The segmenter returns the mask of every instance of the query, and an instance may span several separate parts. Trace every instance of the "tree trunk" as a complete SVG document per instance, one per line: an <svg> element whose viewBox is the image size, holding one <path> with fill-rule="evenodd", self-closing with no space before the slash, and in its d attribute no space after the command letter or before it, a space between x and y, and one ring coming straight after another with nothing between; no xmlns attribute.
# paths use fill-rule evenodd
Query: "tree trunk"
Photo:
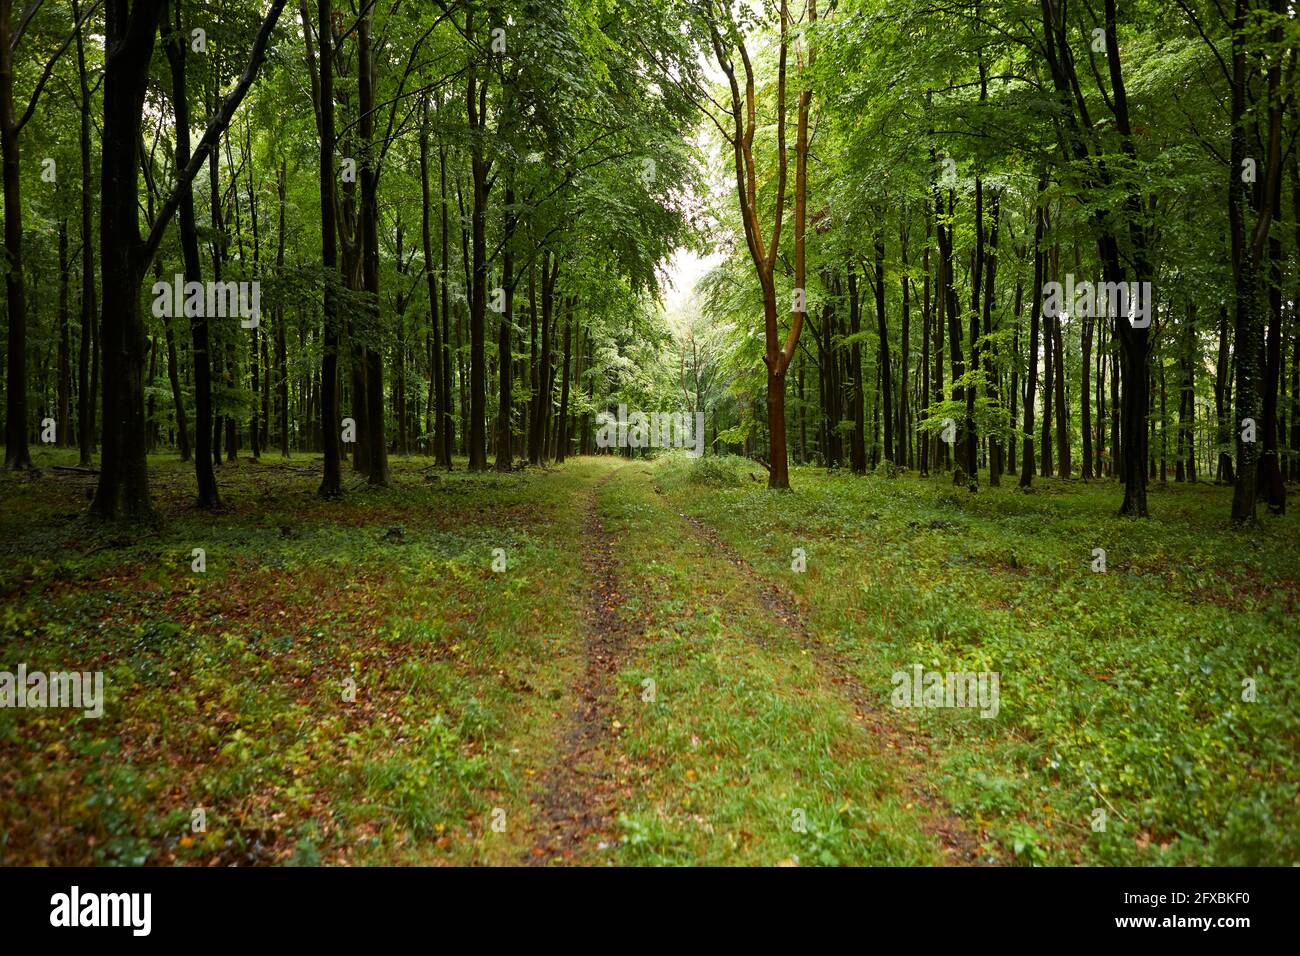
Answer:
<svg viewBox="0 0 1300 956"><path fill-rule="evenodd" d="M57 387L57 443L60 448L70 446L71 383L69 312L68 240L66 219L60 219L58 233L58 256L59 278L57 314L58 344Z"/></svg>
<svg viewBox="0 0 1300 956"><path fill-rule="evenodd" d="M561 391L556 448L556 461L561 464L566 458L568 442L568 410L569 404L571 347L574 319L574 309L576 297L570 296L566 312L561 385Z"/></svg>
<svg viewBox="0 0 1300 956"><path fill-rule="evenodd" d="M900 237L900 249L902 272L901 283L902 303L900 333L899 393L897 402L898 414L898 448L896 462L899 466L909 466L911 443L909 424L908 380L910 369L910 280L908 254L908 231L905 224Z"/></svg>
<svg viewBox="0 0 1300 956"><path fill-rule="evenodd" d="M12 15L12 0L0 0L0 152L3 162L4 222L4 238L7 266L5 273L8 320L6 398L5 465L6 469L29 469L33 467L28 446L27 373L27 307L22 246L23 234L18 120L14 100L14 63ZM135 145L133 140L130 146L134 158Z"/></svg>
<svg viewBox="0 0 1300 956"><path fill-rule="evenodd" d="M213 415L208 320L204 309L198 309L196 314L189 317L195 390L195 439L194 460L197 484L197 503L200 508L211 509L221 503L213 466ZM188 45L185 34L180 25L183 21L181 0L172 0L173 6L168 10L163 47L171 71L173 109L176 122L175 163L177 169L184 169L191 160L190 120L185 62ZM186 282L202 282L192 184L183 189L178 208L178 229Z"/></svg>
<svg viewBox="0 0 1300 956"><path fill-rule="evenodd" d="M507 186L504 198L506 213L502 258L503 311L499 318L498 352L499 378L496 471L509 471L513 464L512 429L512 367L513 359L512 336L515 281L513 254L513 241L516 219L514 211L515 196L513 186Z"/></svg>
<svg viewBox="0 0 1300 956"><path fill-rule="evenodd" d="M445 413L442 403L444 396L442 355L444 346L439 318L439 303L437 291L437 276L435 272L429 210L431 202L429 179L429 148L427 98L422 104L419 145L421 188L421 231L426 280L429 299L431 334L429 407L430 405L429 436L435 461L441 461L443 453L442 423Z"/></svg>
<svg viewBox="0 0 1300 956"><path fill-rule="evenodd" d="M102 148L100 257L102 265L103 315L103 445L100 474L91 509L98 518L153 521L154 513L150 499L146 453L143 373L145 330L140 311L140 288L145 265L137 215L139 160L137 152L150 65L162 0L138 0L128 8L125 0L116 0L106 7Z"/></svg>
<svg viewBox="0 0 1300 956"><path fill-rule="evenodd" d="M1091 317L1083 317L1082 322L1081 357L1081 389L1080 393L1082 450L1081 476L1085 481L1093 478L1093 450L1091 424L1091 356L1094 321Z"/></svg>
<svg viewBox="0 0 1300 956"><path fill-rule="evenodd" d="M997 254L1000 230L1000 210L1001 190L993 191L985 270L985 288L983 298L983 333L988 342L983 351L983 363L986 379L986 393L995 408L999 404L998 373L994 357L991 337L992 331L992 316L996 293ZM990 486L999 486L1003 468L1001 439L995 432L988 436Z"/></svg>
<svg viewBox="0 0 1300 956"><path fill-rule="evenodd" d="M279 435L281 455L287 458L290 452L287 352L286 334L287 316L283 305L277 304L275 312L275 351L277 375L277 401L279 421ZM277 277L283 276L285 243L285 201L287 170L287 162L282 158L279 168L277 182L278 216L276 269Z"/></svg>
<svg viewBox="0 0 1300 956"><path fill-rule="evenodd" d="M358 23L359 136L366 154L359 166L361 201L362 278L368 304L367 314L371 324L369 339L365 347L367 424L364 437L369 449L369 485L387 487L390 482L386 437L382 350L378 340L381 333L380 310L377 185L379 172L379 150L374 138L373 119L375 108L375 77L371 51L370 30L373 6L366 9Z"/></svg>
<svg viewBox="0 0 1300 956"><path fill-rule="evenodd" d="M877 232L874 242L874 286L879 345L879 364L882 395L881 419L883 423L883 446L882 460L892 460L895 454L893 429L894 421L891 381L892 375L885 300L885 246L883 235Z"/></svg>
<svg viewBox="0 0 1300 956"><path fill-rule="evenodd" d="M1043 201L1049 180L1045 173L1040 176L1034 212L1035 220L1033 248L1034 275L1031 290L1031 321L1029 335L1029 350L1024 398L1023 441L1019 487L1028 488L1032 484L1035 460L1033 435L1035 422L1035 409L1038 367L1039 322L1043 304L1044 256L1042 248L1045 227Z"/></svg>
<svg viewBox="0 0 1300 956"><path fill-rule="evenodd" d="M322 270L324 277L323 308L324 337L321 372L321 433L324 463L322 481L317 494L331 499L341 495L341 443L337 368L340 332L337 305L336 211L334 185L335 120L334 116L332 0L318 0L318 34L320 46L319 95L319 179L321 212Z"/></svg>
<svg viewBox="0 0 1300 956"><path fill-rule="evenodd" d="M861 329L861 303L855 268L850 264L848 270L848 287L850 311L850 333L853 339L850 354L852 399L853 429L851 444L851 469L856 474L864 474L866 470L866 458L864 404L862 377L861 347L858 339Z"/></svg>
<svg viewBox="0 0 1300 956"><path fill-rule="evenodd" d="M1051 317L1052 338L1054 353L1054 383L1056 391L1055 399L1058 477L1069 478L1072 472L1071 461L1071 449L1070 418L1066 395L1066 368L1064 359L1063 334L1061 315Z"/></svg>
<svg viewBox="0 0 1300 956"><path fill-rule="evenodd" d="M76 37L79 95L80 194L82 282L78 376L78 431L79 465L89 467L94 446L97 381L91 382L90 377L97 377L98 349L91 346L95 343L96 305L95 264L93 233L93 203L91 157L91 100L84 54L84 30L77 30ZM79 0L72 0L73 17L80 23L81 17Z"/></svg>
<svg viewBox="0 0 1300 956"><path fill-rule="evenodd" d="M466 99L468 124L471 141L472 213L471 219L472 265L473 269L470 306L470 385L469 468L475 471L486 470L486 399L484 330L485 324L487 272L486 229L490 163L485 157L480 132L487 122L487 77L479 84L475 51L471 51L467 74ZM465 34L472 44L475 35L473 8L466 13Z"/></svg>

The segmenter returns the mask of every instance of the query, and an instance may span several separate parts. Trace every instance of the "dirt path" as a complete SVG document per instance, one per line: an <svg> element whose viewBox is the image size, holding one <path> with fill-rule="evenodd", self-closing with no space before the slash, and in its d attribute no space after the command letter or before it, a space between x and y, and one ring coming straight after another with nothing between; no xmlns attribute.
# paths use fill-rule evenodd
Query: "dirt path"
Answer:
<svg viewBox="0 0 1300 956"><path fill-rule="evenodd" d="M584 851L613 841L614 806L623 792L616 753L611 702L615 679L635 627L618 613L623 600L619 588L620 566L598 512L598 492L618 474L614 472L601 479L589 493L581 546L585 549L584 568L593 590L585 611L584 669L575 689L578 701L555 763L541 776L542 794L536 803L533 833L527 861L531 866L567 862Z"/></svg>
<svg viewBox="0 0 1300 956"><path fill-rule="evenodd" d="M904 784L902 795L905 801L923 808L922 828L940 844L946 861L954 865L978 865L982 864L981 839L970 831L964 821L955 816L926 778L936 764L926 735L899 726L875 695L869 694L856 679L846 661L830 646L814 637L805 615L790 595L761 577L746 560L720 537L714 529L692 516L678 513L687 525L703 540L734 565L743 577L753 585L767 611L798 638L830 683L838 688L853 704L856 720L869 736L873 747L880 755L900 768Z"/></svg>

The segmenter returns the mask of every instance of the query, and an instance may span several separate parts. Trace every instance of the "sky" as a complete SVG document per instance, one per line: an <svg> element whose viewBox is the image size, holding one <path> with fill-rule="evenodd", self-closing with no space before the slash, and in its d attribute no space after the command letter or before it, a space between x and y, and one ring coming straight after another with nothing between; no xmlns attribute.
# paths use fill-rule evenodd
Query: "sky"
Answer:
<svg viewBox="0 0 1300 956"><path fill-rule="evenodd" d="M720 263L724 258L720 252L702 256L690 249L678 248L669 260L666 271L667 281L664 288L664 305L666 314L672 316L685 307L698 281L710 270Z"/></svg>

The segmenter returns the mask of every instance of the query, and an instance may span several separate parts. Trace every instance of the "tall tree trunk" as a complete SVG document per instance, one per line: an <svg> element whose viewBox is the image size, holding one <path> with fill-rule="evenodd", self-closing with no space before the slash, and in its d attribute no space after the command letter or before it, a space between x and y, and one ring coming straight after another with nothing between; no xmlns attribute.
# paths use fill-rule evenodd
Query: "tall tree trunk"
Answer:
<svg viewBox="0 0 1300 956"><path fill-rule="evenodd" d="M1023 321L1023 279L1017 275L1014 297L1013 314L1015 318L1015 326L1013 332L1012 354L1013 358L1010 377L1010 403L1008 426L1014 431L1018 417L1018 411L1021 398L1020 365L1019 360ZM1007 473L1017 475L1016 443L1013 436L1007 444ZM1017 259L1024 259L1023 251L1017 250Z"/></svg>
<svg viewBox="0 0 1300 956"><path fill-rule="evenodd" d="M883 235L877 231L874 242L874 286L879 345L879 363L882 397L881 418L883 422L884 442L882 460L892 460L895 454L893 427L894 423L893 402L891 383L892 373L885 301L885 245Z"/></svg>
<svg viewBox="0 0 1300 956"><path fill-rule="evenodd" d="M1082 453L1081 476L1085 481L1093 478L1093 449L1091 423L1091 359L1093 332L1095 324L1093 318L1084 316L1082 320L1081 347L1081 389L1080 393Z"/></svg>
<svg viewBox="0 0 1300 956"><path fill-rule="evenodd" d="M924 203L925 213L926 233L923 254L923 325L921 370L922 380L919 407L919 419L922 423L929 418L927 408L931 397L930 344L932 313L930 263L930 242L932 231L932 224L928 203ZM922 477L928 477L932 442L928 432L922 429L919 433L919 469Z"/></svg>
<svg viewBox="0 0 1300 956"><path fill-rule="evenodd" d="M164 318L164 325L167 354L167 369L175 413L180 457L182 462L189 462L191 455L189 432L183 393L179 376L178 358L171 318Z"/></svg>
<svg viewBox="0 0 1300 956"><path fill-rule="evenodd" d="M992 343L992 316L996 293L997 254L1000 230L1000 212L1001 190L994 190L988 235L988 247L985 264L985 286L983 298L983 332L987 343L983 351L983 366L986 378L986 393L995 408L999 404L998 374ZM999 486L1003 467L1001 438L993 431L988 437L990 486Z"/></svg>
<svg viewBox="0 0 1300 956"><path fill-rule="evenodd" d="M337 302L336 205L334 183L335 118L334 113L332 0L318 0L318 30L320 57L318 110L319 126L319 177L321 218L324 337L321 370L321 432L323 455L323 478L317 494L332 499L341 495L341 443L337 368L340 340L340 326ZM306 21L306 0L303 0L304 21Z"/></svg>
<svg viewBox="0 0 1300 956"><path fill-rule="evenodd" d="M199 309L189 317L195 390L195 441L194 458L197 486L197 503L200 508L211 509L221 503L213 466L213 415L208 320L204 309ZM190 120L185 62L188 43L183 29L182 0L173 0L167 14L163 48L171 71L173 109L176 123L175 166L183 170L191 159ZM186 282L202 282L192 184L182 191L178 208L178 230Z"/></svg>
<svg viewBox="0 0 1300 956"><path fill-rule="evenodd" d="M1246 87L1252 67L1248 63L1245 29L1250 7L1248 0L1235 0L1232 36L1232 55L1231 158L1229 170L1229 214L1235 284L1235 322L1233 354L1236 408L1233 425L1236 434L1237 468L1231 514L1235 526L1255 522L1264 396L1264 330L1259 298L1257 265L1274 205L1269 187L1256 191L1257 228L1248 236L1245 219L1247 191L1241 172L1246 157ZM1280 129L1270 129L1269 153L1263 165L1269 185L1274 178L1281 151L1274 153L1274 136ZM1268 72L1270 103L1275 99L1277 82L1274 66Z"/></svg>
<svg viewBox="0 0 1300 956"><path fill-rule="evenodd" d="M370 33L373 10L373 5L364 11L358 25L359 134L365 154L359 170L361 193L362 278L368 304L367 314L371 325L365 350L367 423L365 439L369 450L369 485L387 487L390 482L386 437L382 350L379 341L382 326L380 320L381 307L379 269L377 185L379 173L380 151L374 136L375 79Z"/></svg>
<svg viewBox="0 0 1300 956"><path fill-rule="evenodd" d="M59 447L70 446L71 382L69 312L69 276L67 218L60 220L58 232L58 256L59 278L57 314L58 344L57 387L57 424L56 439Z"/></svg>
<svg viewBox="0 0 1300 956"><path fill-rule="evenodd" d="M1064 357L1062 317L1058 314L1050 319L1054 355L1054 374L1057 451L1057 475L1062 478L1069 478L1072 472L1071 457L1070 415L1066 394L1066 367Z"/></svg>
<svg viewBox="0 0 1300 956"><path fill-rule="evenodd" d="M431 192L429 178L428 98L423 101L419 141L421 188L421 217L422 247L429 300L432 349L430 356L430 415L429 435L435 460L443 461L443 422L446 412L442 404L445 393L442 379L444 346L439 316L439 302L437 288L439 274L435 272L430 219Z"/></svg>
<svg viewBox="0 0 1300 956"><path fill-rule="evenodd" d="M450 239L446 179L446 146L440 146L440 203L441 225L440 233L441 255L441 297L443 388L442 411L442 437L441 446L444 465L449 472L452 468L452 459L455 441L455 411L453 403L452 351L450 329L449 246Z"/></svg>
<svg viewBox="0 0 1300 956"><path fill-rule="evenodd" d="M983 191L981 178L977 176L975 180L975 200L974 209L975 231L972 254L970 324L969 328L970 368L972 372L982 369L982 348L980 344L980 321L984 266L985 226L983 210ZM975 410L978 387L973 382L965 391L965 415L960 433L967 465L967 483L971 491L976 490L978 478L978 438L975 419ZM984 67L981 59L979 67L983 87Z"/></svg>
<svg viewBox="0 0 1300 956"><path fill-rule="evenodd" d="M91 383L92 374L97 380L98 348L92 349L96 338L96 293L93 230L93 202L91 156L91 100L84 54L84 29L78 29L76 35L79 94L80 206L81 277L80 332L78 371L78 432L79 464L89 467L94 446L97 381ZM79 0L72 0L73 15L79 23L81 16Z"/></svg>
<svg viewBox="0 0 1300 956"><path fill-rule="evenodd" d="M853 342L850 352L853 428L851 443L851 469L856 474L864 474L866 470L866 459L864 403L862 376L861 348L858 337L861 330L861 302L855 267L850 263L848 270L848 288L850 311L850 332Z"/></svg>
<svg viewBox="0 0 1300 956"><path fill-rule="evenodd" d="M279 440L281 455L287 458L290 452L288 397L287 345L286 338L287 314L283 304L277 304L275 312L275 354L277 374L277 399ZM285 202L287 171L287 161L281 158L277 179L278 221L277 238L276 271L277 278L283 277L285 244Z"/></svg>
<svg viewBox="0 0 1300 956"><path fill-rule="evenodd" d="M936 405L945 402L944 375L944 342L946 315L946 298L945 261L942 254L943 224L936 219L943 214L938 186L932 184L935 205L933 218L936 222L936 238L940 244L934 300L935 317L934 324L934 343L933 347L934 363L932 379L932 400ZM936 470L946 470L950 464L951 445L939 434L933 444ZM931 165L934 166L935 154L931 148Z"/></svg>
<svg viewBox="0 0 1300 956"><path fill-rule="evenodd" d="M556 461L561 464L566 458L568 442L568 417L570 382L571 343L573 333L575 296L570 296L567 301L564 339L560 402L556 448Z"/></svg>
<svg viewBox="0 0 1300 956"><path fill-rule="evenodd" d="M1052 334L1053 320L1052 315L1044 314L1042 323L1043 327L1044 370L1043 393L1043 416L1041 428L1040 455L1040 476L1044 478L1051 477L1053 472L1051 434L1053 418L1055 359L1054 339ZM1057 278L1054 250L1046 255L1051 265L1053 281Z"/></svg>
<svg viewBox="0 0 1300 956"><path fill-rule="evenodd" d="M953 257L954 228L950 225L944 226L944 218L939 218L938 239L941 262L942 288L952 369L953 401L962 405L966 404L966 388L960 383L965 373L962 339L961 315L958 308ZM975 464L967 458L968 446L963 433L959 427L952 450L953 458L953 485L968 485ZM953 191L949 190L946 222L952 222L954 200ZM943 217L942 205L938 206L937 217Z"/></svg>
<svg viewBox="0 0 1300 956"><path fill-rule="evenodd" d="M1267 246L1268 270L1268 324L1265 347L1261 429L1263 442L1259 476L1259 490L1264 496L1271 514L1280 515L1286 512L1286 489L1281 470L1278 409L1283 346L1281 333L1283 320L1282 267L1283 253L1279 230L1268 231ZM1275 53L1269 67L1270 141L1273 130L1281 131L1280 70L1279 61L1281 53ZM1281 195L1280 170L1266 171L1271 217L1275 222L1281 220ZM1282 159L1280 147L1275 150L1270 142L1269 161L1280 163ZM1280 2L1275 0L1271 5L1273 14L1279 17L1284 16ZM1292 69L1288 69L1288 80L1292 77L1296 50L1291 48ZM1275 43L1280 41L1281 33L1274 29L1272 39Z"/></svg>
<svg viewBox="0 0 1300 956"><path fill-rule="evenodd" d="M14 100L14 66L12 0L0 0L0 152L3 162L5 273L8 325L6 395L5 468L10 469L29 469L33 467L28 446L27 373L27 305L22 244L23 238L19 137L20 128ZM133 140L131 147L133 158L135 145Z"/></svg>
<svg viewBox="0 0 1300 956"><path fill-rule="evenodd" d="M502 256L503 311L499 319L498 342L499 379L496 470L509 471L513 464L513 450L511 429L512 409L512 380L513 352L512 341L514 296L516 279L514 272L513 246L516 218L514 210L515 197L513 185L507 185L504 199L506 212Z"/></svg>
<svg viewBox="0 0 1300 956"><path fill-rule="evenodd" d="M910 466L911 440L909 424L909 403L908 382L910 371L910 266L908 256L908 230L905 222L900 238L900 249L902 272L901 282L902 304L900 331L900 356L898 382L899 386L898 406L898 447L896 463L901 466Z"/></svg>
<svg viewBox="0 0 1300 956"><path fill-rule="evenodd" d="M1044 273L1044 253L1042 248L1045 226L1044 197L1049 181L1045 172L1039 179L1034 211L1035 223L1033 245L1034 276L1031 291L1031 319L1029 335L1029 347L1024 398L1023 441L1019 487L1028 488L1032 484L1035 460L1033 435L1035 423L1035 409L1038 368L1038 349L1040 316L1042 312Z"/></svg>
<svg viewBox="0 0 1300 956"><path fill-rule="evenodd" d="M486 388L484 328L485 324L487 271L486 230L490 161L485 157L481 133L487 121L487 76L479 83L475 51L471 51L467 72L466 101L468 124L471 140L472 211L471 219L473 268L470 307L470 385L469 468L476 471L486 470ZM466 14L465 35L473 45L475 36L474 12L471 7Z"/></svg>
<svg viewBox="0 0 1300 956"><path fill-rule="evenodd" d="M90 510L99 518L151 521L154 515L149 493L144 412L143 351L146 337L140 309L140 286L146 265L137 217L139 161L137 151L150 66L162 0L110 0L106 8L102 148L100 260L102 264L103 316L103 445L99 480Z"/></svg>

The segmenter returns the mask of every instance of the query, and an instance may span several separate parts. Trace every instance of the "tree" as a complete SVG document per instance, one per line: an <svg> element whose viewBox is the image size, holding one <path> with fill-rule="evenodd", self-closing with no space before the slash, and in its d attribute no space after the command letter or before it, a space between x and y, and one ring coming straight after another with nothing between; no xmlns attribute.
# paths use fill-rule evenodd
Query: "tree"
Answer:
<svg viewBox="0 0 1300 956"><path fill-rule="evenodd" d="M269 37L286 0L273 0L260 28L242 76L214 114L187 166L176 171L176 180L147 238L141 239L137 214L139 175L137 151L150 66L163 0L108 0L106 21L100 259L102 266L104 366L103 384L104 436L100 478L92 503L92 513L103 519L152 520L147 468L143 370L145 337L139 303L142 277L185 193L251 86L264 57Z"/></svg>
<svg viewBox="0 0 1300 956"><path fill-rule="evenodd" d="M72 31L45 64L22 115L17 114L14 84L16 52L38 7L30 7L16 28L12 22L13 0L0 0L0 160L2 164L5 207L6 296L8 319L8 340L5 468L10 469L30 469L32 465L27 440L27 327L28 307L24 274L22 202L19 136L34 115L42 93L58 60L75 38L79 39L83 24L98 4L91 7L83 17L77 18L75 9ZM59 427L66 428L68 423L61 420Z"/></svg>
<svg viewBox="0 0 1300 956"><path fill-rule="evenodd" d="M782 345L779 333L775 278L774 274L783 222L788 158L786 152L786 92L790 18L786 0L780 0L778 10L779 35L776 86L776 155L777 173L770 235L765 243L759 210L758 177L754 156L754 139L757 126L755 71L743 32L725 4L709 2L706 19L714 55L727 80L730 94L730 131L713 119L734 152L735 182L747 247L760 283L764 316L764 361L767 371L767 414L770 452L768 488L787 489L789 485L785 411L785 383L787 371L796 349L807 310L805 225L806 221L808 122L812 92L809 86L800 90L797 109L795 206L794 215L795 241L794 285L790 327ZM816 0L807 0L807 23L816 23ZM743 99L734 59L739 55L744 77ZM814 62L811 47L807 54L808 66Z"/></svg>

